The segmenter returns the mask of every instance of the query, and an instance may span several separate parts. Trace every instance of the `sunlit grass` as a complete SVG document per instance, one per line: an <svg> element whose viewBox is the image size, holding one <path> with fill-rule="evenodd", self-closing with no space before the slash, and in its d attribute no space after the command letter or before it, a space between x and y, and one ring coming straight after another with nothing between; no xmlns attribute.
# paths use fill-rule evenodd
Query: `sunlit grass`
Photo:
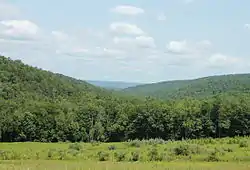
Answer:
<svg viewBox="0 0 250 170"><path fill-rule="evenodd" d="M172 162L168 163L164 162L156 163L151 162L151 163L147 162L143 163L131 163L99 162L91 162L87 161L83 162L79 161L78 162L74 161L4 161L6 162L1 162L0 167L1 170L149 170L153 169L158 170L225 170L250 170L250 163L226 163L222 162L218 163L202 163L182 162Z"/></svg>
<svg viewBox="0 0 250 170"><path fill-rule="evenodd" d="M181 170L191 169L195 170L202 169L206 170L211 169L241 170L250 169L250 137L238 137L234 138L214 139L207 139L180 141L163 141L159 139L146 141L139 141L137 140L128 142L114 143L37 143L33 142L17 143L0 143L0 170L34 170L67 170L81 170L103 169L107 170L120 169L142 169L146 170L149 169L170 170L174 169Z"/></svg>

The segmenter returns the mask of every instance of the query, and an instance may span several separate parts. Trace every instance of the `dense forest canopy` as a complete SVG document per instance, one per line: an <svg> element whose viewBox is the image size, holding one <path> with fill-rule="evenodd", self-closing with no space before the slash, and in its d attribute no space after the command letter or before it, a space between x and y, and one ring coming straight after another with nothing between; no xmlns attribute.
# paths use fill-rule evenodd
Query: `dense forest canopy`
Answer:
<svg viewBox="0 0 250 170"><path fill-rule="evenodd" d="M213 76L207 77L191 80L184 80L170 81L151 84L141 85L134 87L130 87L123 90L125 92L132 95L139 96L151 96L156 98L165 100L172 99L182 99L187 97L196 98L205 98L209 97L223 93L235 94L236 93L250 93L250 74L230 74L232 75L227 75Z"/></svg>
<svg viewBox="0 0 250 170"><path fill-rule="evenodd" d="M225 76L223 80L218 77L217 83L210 82L210 79L204 79L200 81L201 87L207 86L213 88L204 88L202 94L209 96L201 99L189 99L185 98L176 100L160 101L148 97L144 99L138 99L130 97L114 92L99 88L82 81L58 74L32 67L24 64L20 61L15 61L2 56L0 58L0 141L8 142L19 141L37 141L48 142L69 141L73 142L80 141L88 142L93 141L123 141L131 139L138 139L161 138L167 140L174 140L190 138L238 136L250 135L250 96L247 92L250 87L248 75L241 75L241 79L234 80L234 76ZM186 96L192 92L187 91L190 85L181 86L179 92L187 93ZM210 89L218 89L222 92L218 95L213 94ZM224 93L226 89L234 89L234 94ZM172 90L179 85L171 84ZM200 88L199 82L196 88Z"/></svg>

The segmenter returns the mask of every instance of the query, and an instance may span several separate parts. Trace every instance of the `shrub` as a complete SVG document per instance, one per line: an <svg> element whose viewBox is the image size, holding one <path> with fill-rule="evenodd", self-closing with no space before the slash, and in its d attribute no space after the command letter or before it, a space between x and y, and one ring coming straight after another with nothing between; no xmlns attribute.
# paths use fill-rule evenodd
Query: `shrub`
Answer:
<svg viewBox="0 0 250 170"><path fill-rule="evenodd" d="M205 149L203 148L199 145L195 144L190 145L188 146L190 151L190 153L195 154L199 154Z"/></svg>
<svg viewBox="0 0 250 170"><path fill-rule="evenodd" d="M244 140L242 141L240 141L239 146L241 148L249 147L248 146L248 141Z"/></svg>
<svg viewBox="0 0 250 170"><path fill-rule="evenodd" d="M211 162L216 162L220 161L218 153L218 152L216 149L210 153L209 153L208 157L204 160L206 161Z"/></svg>
<svg viewBox="0 0 250 170"><path fill-rule="evenodd" d="M125 160L126 156L127 155L123 152L115 152L115 156L114 154L116 161L120 162Z"/></svg>
<svg viewBox="0 0 250 170"><path fill-rule="evenodd" d="M7 153L6 155L6 151L1 150L0 153L0 160L7 160L6 157Z"/></svg>
<svg viewBox="0 0 250 170"><path fill-rule="evenodd" d="M137 140L134 140L129 142L129 146L134 147L135 147L139 148L141 145L141 141Z"/></svg>
<svg viewBox="0 0 250 170"><path fill-rule="evenodd" d="M82 148L83 148L81 144L77 143L74 143L69 145L69 149L73 150L77 150L78 151L82 150Z"/></svg>
<svg viewBox="0 0 250 170"><path fill-rule="evenodd" d="M113 145L112 145L107 148L110 150L116 150L116 147Z"/></svg>
<svg viewBox="0 0 250 170"><path fill-rule="evenodd" d="M108 161L109 159L109 153L101 151L97 153L98 159L100 161Z"/></svg>
<svg viewBox="0 0 250 170"><path fill-rule="evenodd" d="M188 144L181 144L177 146L176 146L173 151L174 151L174 154L177 155L188 156L190 153L190 149Z"/></svg>
<svg viewBox="0 0 250 170"><path fill-rule="evenodd" d="M133 162L139 161L140 154L138 153L140 152L132 152L131 154L130 161L135 161Z"/></svg>
<svg viewBox="0 0 250 170"><path fill-rule="evenodd" d="M224 151L229 152L233 152L233 149L231 148L223 148Z"/></svg>
<svg viewBox="0 0 250 170"><path fill-rule="evenodd" d="M147 144L151 145L164 144L167 142L162 139L158 138L155 139L150 139L145 142Z"/></svg>
<svg viewBox="0 0 250 170"><path fill-rule="evenodd" d="M68 154L69 154L75 157L79 154L79 151L77 150L68 150Z"/></svg>
<svg viewBox="0 0 250 170"><path fill-rule="evenodd" d="M18 153L14 151L1 151L0 156L0 160L20 160L22 158L20 153Z"/></svg>
<svg viewBox="0 0 250 170"><path fill-rule="evenodd" d="M211 138L201 139L197 140L196 142L201 145L212 144L216 144L216 140L210 137Z"/></svg>
<svg viewBox="0 0 250 170"><path fill-rule="evenodd" d="M58 153L59 157L57 158L60 160L65 160L67 156L67 155L66 151L62 150L59 150Z"/></svg>
<svg viewBox="0 0 250 170"><path fill-rule="evenodd" d="M217 147L214 149L217 154L220 155L225 155L225 150L222 148L217 148Z"/></svg>
<svg viewBox="0 0 250 170"><path fill-rule="evenodd" d="M189 144L185 143L187 144L180 144L173 149L174 154L176 155L189 156L191 154L200 154L203 150L203 149L200 145L194 144Z"/></svg>
<svg viewBox="0 0 250 170"><path fill-rule="evenodd" d="M162 161L164 158L164 154L159 154L157 148L155 148L155 147L151 149L148 153L149 162L150 161Z"/></svg>
<svg viewBox="0 0 250 170"><path fill-rule="evenodd" d="M230 138L227 143L228 144L239 144L240 142L239 138Z"/></svg>
<svg viewBox="0 0 250 170"><path fill-rule="evenodd" d="M47 155L47 159L49 159L49 160L53 159L56 151L56 149L49 149Z"/></svg>
<svg viewBox="0 0 250 170"><path fill-rule="evenodd" d="M90 141L91 145L94 146L99 146L100 144L100 142L96 141L92 141L94 140Z"/></svg>
<svg viewBox="0 0 250 170"><path fill-rule="evenodd" d="M36 159L39 160L40 158L40 152L36 152Z"/></svg>
<svg viewBox="0 0 250 170"><path fill-rule="evenodd" d="M162 156L163 160L166 161L170 162L171 161L175 160L175 157L174 156L163 153Z"/></svg>

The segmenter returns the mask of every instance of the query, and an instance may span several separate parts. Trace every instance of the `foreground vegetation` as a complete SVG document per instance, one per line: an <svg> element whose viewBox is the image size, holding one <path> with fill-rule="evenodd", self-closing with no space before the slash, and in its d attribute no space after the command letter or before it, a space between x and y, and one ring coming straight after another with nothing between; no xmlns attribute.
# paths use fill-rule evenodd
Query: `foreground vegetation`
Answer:
<svg viewBox="0 0 250 170"><path fill-rule="evenodd" d="M42 170L51 170L49 169L58 170L95 169L142 169L167 169L172 170L176 169L181 170L192 169L196 170L201 169L213 169L244 170L250 168L250 137L237 137L233 138L213 139L206 139L179 141L166 141L159 139L143 140L141 141L137 140L120 143L43 143L0 143L0 169L19 169L25 170L29 169Z"/></svg>
<svg viewBox="0 0 250 170"><path fill-rule="evenodd" d="M3 170L142 170L140 169L147 170L203 170L225 170L223 169L230 170L249 170L250 166L250 163L213 163L197 163L183 162L161 163L124 163L102 162L85 162L77 161L79 162L69 161L34 161L36 162L30 161L11 161L9 162L0 162L0 169Z"/></svg>
<svg viewBox="0 0 250 170"><path fill-rule="evenodd" d="M207 162L250 162L250 137L236 137L234 138L212 139L189 140L183 141L165 141L160 139L142 140L136 140L120 143L101 143L97 142L89 143L15 143L1 143L0 146L1 150L0 155L0 160L70 160L101 161L124 162L153 162L158 161L163 162L184 161Z"/></svg>

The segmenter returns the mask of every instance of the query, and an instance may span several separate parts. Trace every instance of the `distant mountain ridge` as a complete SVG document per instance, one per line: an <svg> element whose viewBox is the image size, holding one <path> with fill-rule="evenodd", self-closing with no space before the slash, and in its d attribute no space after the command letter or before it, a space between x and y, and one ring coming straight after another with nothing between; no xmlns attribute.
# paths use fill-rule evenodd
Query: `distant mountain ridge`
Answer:
<svg viewBox="0 0 250 170"><path fill-rule="evenodd" d="M221 75L205 77L196 79L186 80L182 80L168 81L156 83L140 85L124 89L122 91L132 95L139 96L151 96L158 99L180 99L188 97L195 98L202 98L223 93L250 93L250 74L230 74L226 75Z"/></svg>
<svg viewBox="0 0 250 170"><path fill-rule="evenodd" d="M86 82L90 83L90 84L104 88L109 89L119 90L131 87L134 87L138 85L142 85L139 83L128 82L116 81L106 81L90 80L86 80Z"/></svg>

